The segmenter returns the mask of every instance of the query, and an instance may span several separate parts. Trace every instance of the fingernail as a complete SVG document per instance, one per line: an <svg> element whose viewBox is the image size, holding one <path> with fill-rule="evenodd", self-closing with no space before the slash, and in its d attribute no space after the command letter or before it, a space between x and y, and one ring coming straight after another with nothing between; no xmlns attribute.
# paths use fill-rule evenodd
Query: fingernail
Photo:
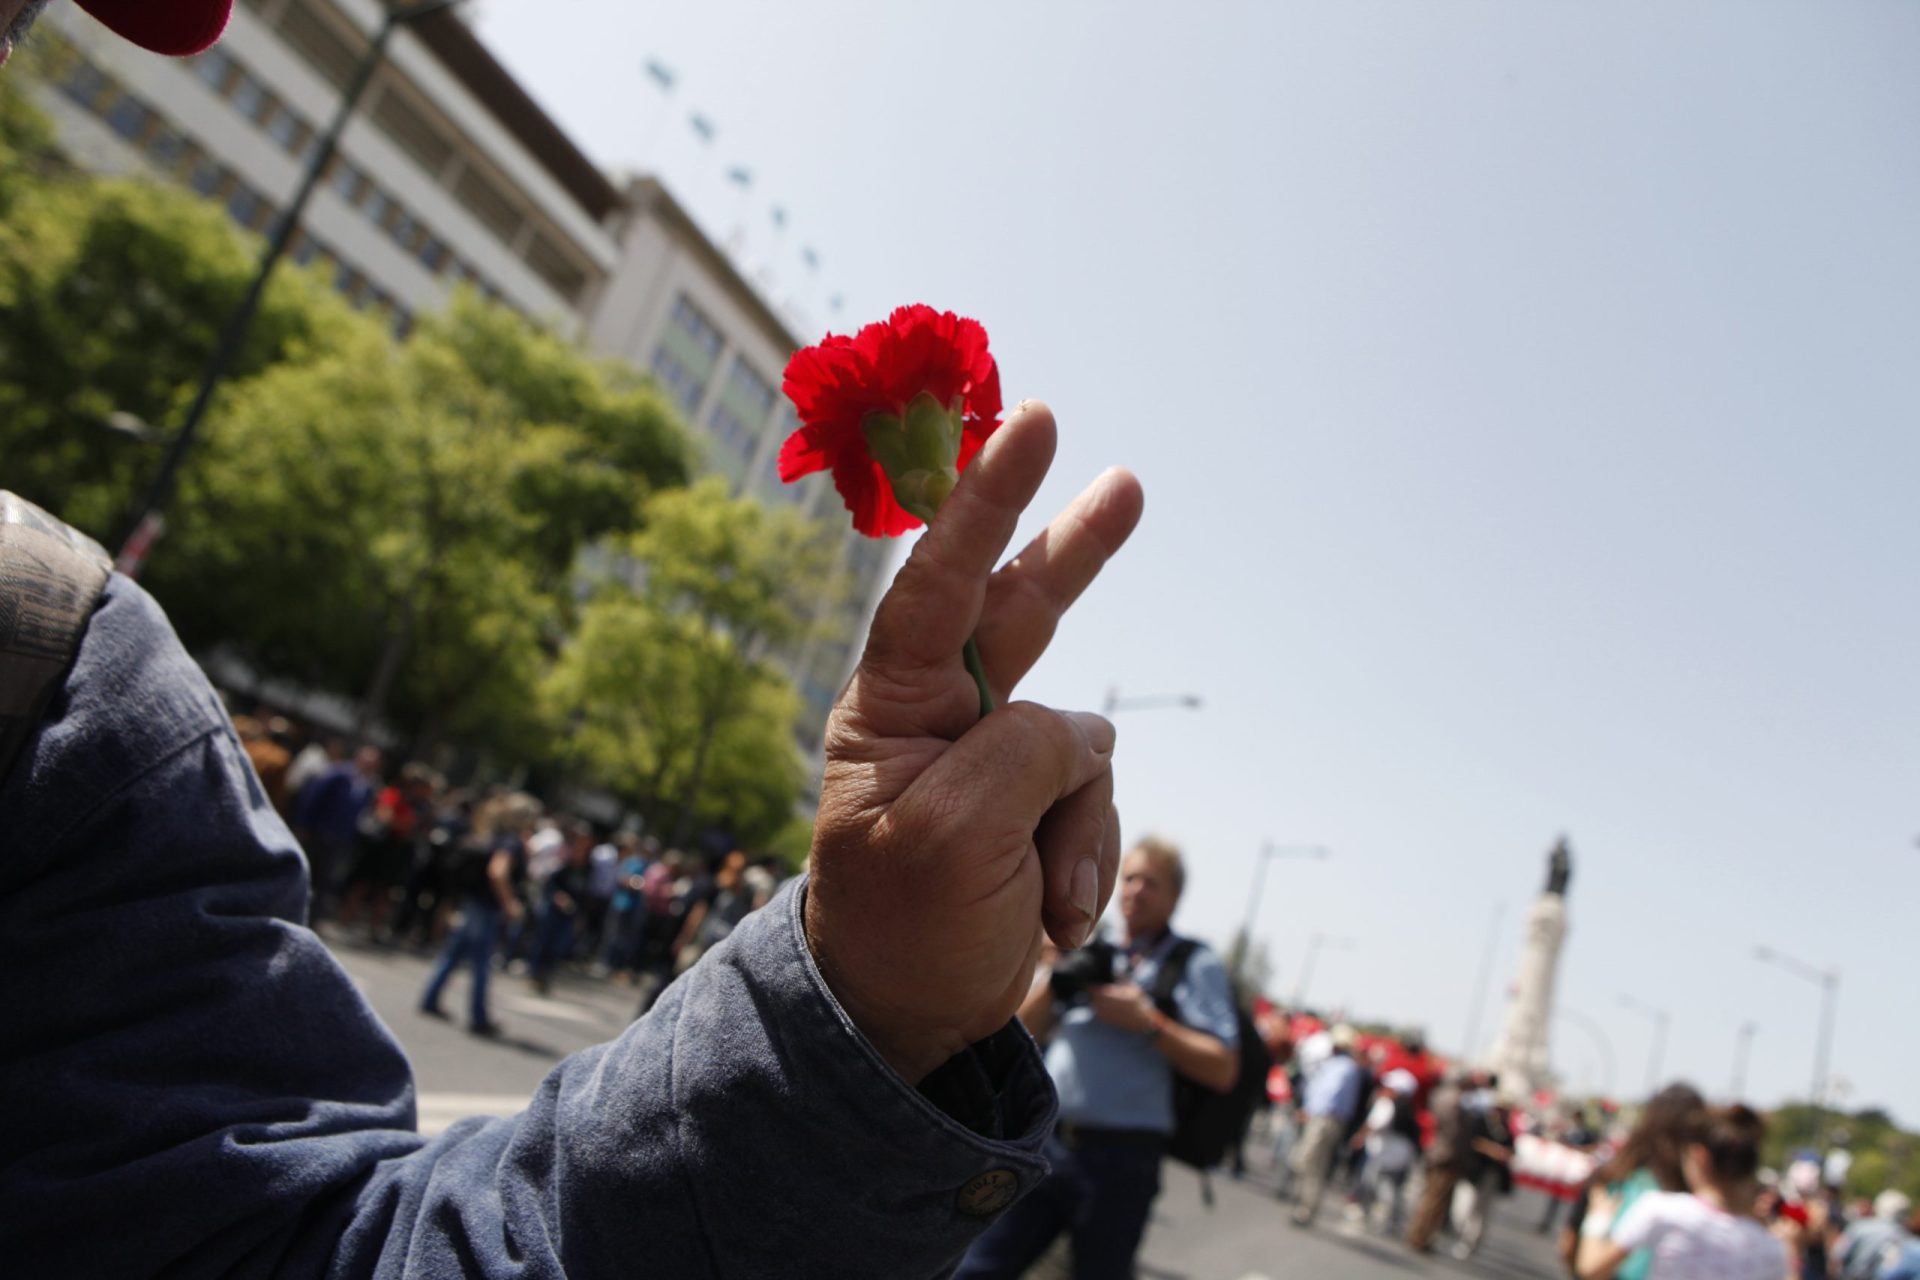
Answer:
<svg viewBox="0 0 1920 1280"><path fill-rule="evenodd" d="M1072 906L1087 918L1090 933L1098 903L1098 871L1094 858L1083 858L1075 866L1071 875L1069 890L1069 899Z"/></svg>
<svg viewBox="0 0 1920 1280"><path fill-rule="evenodd" d="M1116 731L1112 723L1104 717L1094 713L1074 711L1066 713L1085 735L1091 747L1096 753L1109 754L1115 749Z"/></svg>

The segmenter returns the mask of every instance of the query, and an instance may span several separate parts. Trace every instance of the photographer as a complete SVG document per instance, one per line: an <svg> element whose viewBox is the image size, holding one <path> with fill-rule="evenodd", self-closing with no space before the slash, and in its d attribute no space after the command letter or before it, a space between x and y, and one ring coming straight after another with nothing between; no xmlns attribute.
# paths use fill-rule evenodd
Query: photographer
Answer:
<svg viewBox="0 0 1920 1280"><path fill-rule="evenodd" d="M1160 1163L1174 1126L1174 1073L1221 1093L1233 1089L1239 1066L1234 998L1226 970L1210 949L1178 938L1168 927L1184 886L1184 863L1176 845L1152 836L1138 843L1122 861L1119 894L1125 939L1120 947L1097 942L1060 958L1024 1000L1018 1015L1035 1037L1047 1043L1046 1066L1061 1098L1059 1126L1045 1149L1052 1171L1028 1198L1020 1202L976 1243L957 1274L960 1278L1017 1277L1043 1253L1063 1229L1071 1229L1075 1280L1132 1276L1134 1258L1160 1184Z"/></svg>

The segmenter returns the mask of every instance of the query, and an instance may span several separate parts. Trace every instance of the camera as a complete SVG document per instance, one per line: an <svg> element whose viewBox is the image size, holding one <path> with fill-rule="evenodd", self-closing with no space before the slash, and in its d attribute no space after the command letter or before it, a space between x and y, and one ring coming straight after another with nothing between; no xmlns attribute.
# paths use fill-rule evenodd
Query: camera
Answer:
<svg viewBox="0 0 1920 1280"><path fill-rule="evenodd" d="M1083 1001L1087 990L1093 986L1111 984L1117 979L1119 968L1119 951L1112 943L1102 940L1094 940L1074 951L1063 954L1053 966L1050 982L1054 998L1069 1005Z"/></svg>

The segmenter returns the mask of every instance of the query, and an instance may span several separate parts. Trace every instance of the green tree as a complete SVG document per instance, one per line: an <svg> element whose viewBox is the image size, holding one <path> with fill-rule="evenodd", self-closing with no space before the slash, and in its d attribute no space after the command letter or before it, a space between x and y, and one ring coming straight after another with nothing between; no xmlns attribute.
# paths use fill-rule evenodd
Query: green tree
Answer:
<svg viewBox="0 0 1920 1280"><path fill-rule="evenodd" d="M585 608L578 634L560 660L548 689L548 704L573 762L634 804L655 828L683 841L698 825L726 825L741 840L759 845L786 829L805 774L793 732L800 701L770 656L805 644L817 606L837 590L831 536L795 513L727 497L723 481L708 479L690 489L660 495L651 503L647 528L629 542L638 592L609 585Z"/></svg>
<svg viewBox="0 0 1920 1280"><path fill-rule="evenodd" d="M172 429L197 384L221 324L245 290L256 266L257 244L238 233L218 210L181 191L137 181L47 180L14 191L0 233L0 456L6 459L7 485L88 532L106 539L158 464L158 449L105 427L115 415L127 415L163 434ZM278 363L310 359L357 344L377 323L356 313L309 273L289 271L276 276L233 369L238 382Z"/></svg>

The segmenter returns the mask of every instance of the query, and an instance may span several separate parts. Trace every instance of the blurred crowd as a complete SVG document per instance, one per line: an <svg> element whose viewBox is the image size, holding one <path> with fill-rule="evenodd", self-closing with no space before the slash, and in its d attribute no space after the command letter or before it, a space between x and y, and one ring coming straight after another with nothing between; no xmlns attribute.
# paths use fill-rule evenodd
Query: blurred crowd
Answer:
<svg viewBox="0 0 1920 1280"><path fill-rule="evenodd" d="M569 969L637 987L637 1013L645 1011L669 981L771 898L786 874L779 858L736 850L702 853L670 848L632 828L609 829L506 786L456 787L423 763L389 761L378 748L312 734L281 715L239 715L233 724L265 790L308 854L311 887L310 924L377 944L439 950L439 959L419 1004L423 1013L442 1017L441 994L457 972L469 973L467 1027L483 1037L500 1031L486 1004L490 974L500 970L524 977L541 993L549 992L556 973Z"/></svg>

